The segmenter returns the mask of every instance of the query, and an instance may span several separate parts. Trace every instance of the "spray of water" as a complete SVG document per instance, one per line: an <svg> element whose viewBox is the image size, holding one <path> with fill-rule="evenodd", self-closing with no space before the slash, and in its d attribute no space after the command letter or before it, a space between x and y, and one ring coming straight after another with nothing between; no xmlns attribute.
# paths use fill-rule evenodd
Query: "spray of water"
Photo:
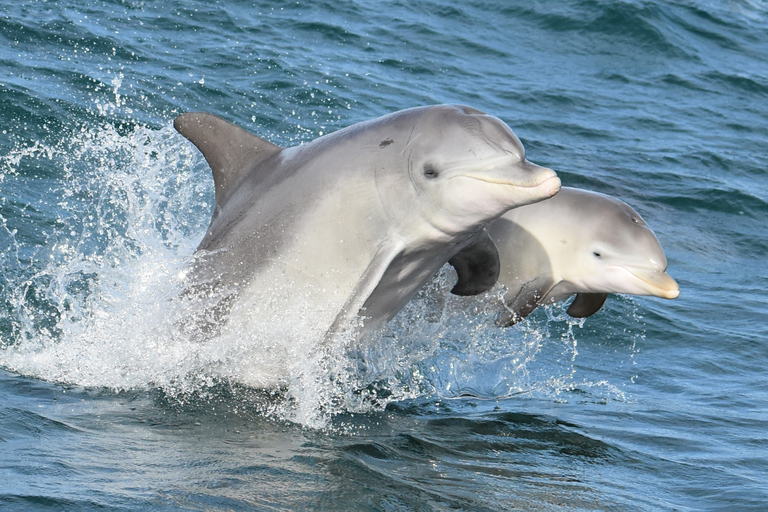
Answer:
<svg viewBox="0 0 768 512"><path fill-rule="evenodd" d="M326 345L312 323L314 304L303 304L278 316L269 301L296 290L270 290L262 303L236 305L216 336L201 342L184 329L194 311L183 297L185 273L209 220L213 187L205 160L168 125L160 130L136 125L80 127L57 144L36 143L15 148L0 160L0 180L6 190L39 190L47 178L43 196L36 204L30 196L6 199L0 218L3 274L0 319L0 367L50 381L117 390L157 388L176 402L200 399L226 385L279 390L258 396L258 409L274 417L320 428L338 412L364 412L384 407L390 401L425 396L498 398L539 389L555 392L567 388L572 377L576 345L572 322L557 344L560 365L538 376L532 366L544 343L553 343L547 325L566 322L549 308L547 322L524 323L513 329L499 329L492 325L500 303L498 289L478 298L453 297L447 292L456 277L448 266L384 329L357 340L355 325ZM29 165L46 170L52 178L29 177Z"/></svg>

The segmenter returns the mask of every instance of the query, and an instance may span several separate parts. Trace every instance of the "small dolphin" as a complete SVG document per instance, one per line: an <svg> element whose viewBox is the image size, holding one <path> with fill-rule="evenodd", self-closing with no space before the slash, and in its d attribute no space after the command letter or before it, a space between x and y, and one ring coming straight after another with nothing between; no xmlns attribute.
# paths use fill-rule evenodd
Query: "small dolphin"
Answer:
<svg viewBox="0 0 768 512"><path fill-rule="evenodd" d="M368 328L391 319L413 295L446 261L468 244L486 238L483 226L509 209L551 197L560 189L560 181L552 170L529 163L519 140L503 121L467 106L434 106L409 109L351 126L302 145L285 149L268 142L212 114L186 113L176 119L173 126L200 149L211 167L215 186L215 203L211 223L197 251L189 285L204 296L219 294L218 302L229 312L233 303L274 303L273 312L288 314L298 302L309 304L313 323L332 335L361 317Z"/></svg>
<svg viewBox="0 0 768 512"><path fill-rule="evenodd" d="M576 298L566 312L571 316L580 318L592 315L602 307L609 293L648 295L672 299L679 295L678 284L666 273L667 263L665 255L655 235L636 211L625 203L610 196L589 191L564 187L550 199L511 210L487 226L486 230L499 254L497 258L486 240L467 247L450 260L460 278L451 292L458 295L473 295L491 288L495 276L506 289L504 300L508 309L496 320L498 326L511 326L531 314L539 305L558 302L576 294Z"/></svg>

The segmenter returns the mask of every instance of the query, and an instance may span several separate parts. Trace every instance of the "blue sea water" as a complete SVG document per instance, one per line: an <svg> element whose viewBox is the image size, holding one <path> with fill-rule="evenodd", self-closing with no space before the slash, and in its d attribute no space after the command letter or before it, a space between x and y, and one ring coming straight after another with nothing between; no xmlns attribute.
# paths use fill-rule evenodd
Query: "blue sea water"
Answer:
<svg viewBox="0 0 768 512"><path fill-rule="evenodd" d="M0 6L0 507L10 510L762 510L768 501L768 7L764 0L683 1L603 0L446 2L441 0L300 2L86 0L26 1ZM498 330L488 310L492 299L441 298L453 278L447 269L399 315L380 340L319 370L333 377L275 392L247 388L236 379L251 341L247 332L237 343L211 347L168 336L167 317L183 271L207 226L214 196L209 170L202 156L171 127L175 116L194 109L215 113L286 147L405 107L457 102L485 110L509 124L525 144L530 161L556 169L564 184L616 195L639 211L659 237L682 293L677 300L612 296L601 311L584 321L568 320L562 306L543 308L514 328Z"/></svg>

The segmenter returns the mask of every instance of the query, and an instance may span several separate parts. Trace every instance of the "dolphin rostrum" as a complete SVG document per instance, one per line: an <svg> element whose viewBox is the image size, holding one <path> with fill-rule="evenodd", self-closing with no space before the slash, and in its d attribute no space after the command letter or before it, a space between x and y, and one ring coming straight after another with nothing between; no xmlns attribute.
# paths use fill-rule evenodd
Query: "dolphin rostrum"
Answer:
<svg viewBox="0 0 768 512"><path fill-rule="evenodd" d="M494 283L493 275L505 289L504 299L507 309L497 320L499 326L510 326L528 316L539 305L558 302L577 295L566 312L571 316L580 318L592 315L602 307L609 293L648 295L672 299L679 295L678 284L666 273L667 263L665 255L655 235L636 211L625 203L610 196L589 191L563 187L553 198L511 210L487 226L486 231L498 252L498 258L489 258L488 240L467 247L450 260L460 278L452 291L456 295L473 295L489 289Z"/></svg>
<svg viewBox="0 0 768 512"><path fill-rule="evenodd" d="M394 316L412 296L446 261L468 244L485 240L484 226L509 209L551 197L560 189L560 181L552 170L529 163L519 140L503 121L466 106L432 106L403 110L371 121L359 123L296 147L282 149L216 116L204 113L185 113L174 121L175 128L199 148L212 169L215 186L215 203L211 223L197 251L189 277L190 288L215 299L229 312L236 303L273 303L273 312L290 316L296 302L308 303L314 325L328 335L361 318L366 327L379 325Z"/></svg>

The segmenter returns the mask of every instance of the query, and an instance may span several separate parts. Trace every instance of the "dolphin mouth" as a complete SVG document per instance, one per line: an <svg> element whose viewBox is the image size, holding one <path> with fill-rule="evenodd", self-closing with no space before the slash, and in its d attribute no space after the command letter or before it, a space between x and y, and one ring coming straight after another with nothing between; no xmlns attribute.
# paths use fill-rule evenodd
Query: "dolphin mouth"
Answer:
<svg viewBox="0 0 768 512"><path fill-rule="evenodd" d="M476 161L466 162L455 162L446 169L453 174L452 178L465 178L472 179L495 185L513 186L519 188L536 188L548 183L552 179L552 184L557 183L556 191L560 189L560 181L555 172L551 169L534 164L513 154L507 154L496 157L483 159L480 163ZM529 177L520 181L515 181L515 177L522 178L520 174L510 176L509 167L517 167L524 172L532 173Z"/></svg>
<svg viewBox="0 0 768 512"><path fill-rule="evenodd" d="M544 186L545 185L555 187L558 191L561 185L560 180L554 173L552 175L547 177L541 181L528 183L528 184L499 179L488 177L473 175L464 175L463 177L480 181L491 184L499 185L512 186L519 188L530 189Z"/></svg>
<svg viewBox="0 0 768 512"><path fill-rule="evenodd" d="M637 278L642 282L641 286L651 295L668 299L676 299L679 295L679 286L675 280L664 271L646 269L629 267L622 267L627 271Z"/></svg>

